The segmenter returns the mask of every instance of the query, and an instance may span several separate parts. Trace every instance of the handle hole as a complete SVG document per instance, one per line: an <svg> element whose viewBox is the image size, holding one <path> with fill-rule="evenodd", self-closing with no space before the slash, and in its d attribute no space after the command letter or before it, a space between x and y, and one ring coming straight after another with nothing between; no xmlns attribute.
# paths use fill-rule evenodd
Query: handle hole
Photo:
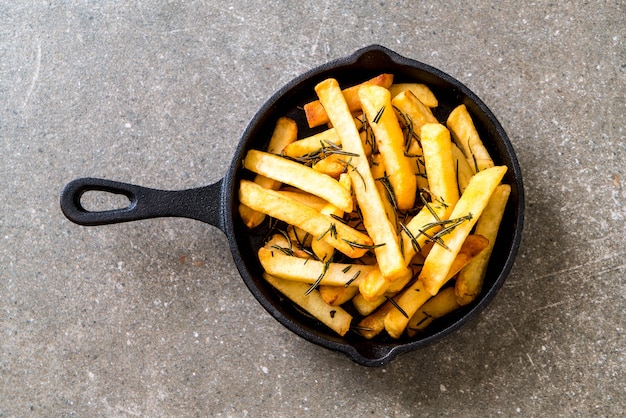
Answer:
<svg viewBox="0 0 626 418"><path fill-rule="evenodd" d="M90 212L100 212L125 209L129 207L131 203L130 199L126 195L122 194L108 192L95 190L91 190L85 192L80 199L80 205L86 210Z"/></svg>

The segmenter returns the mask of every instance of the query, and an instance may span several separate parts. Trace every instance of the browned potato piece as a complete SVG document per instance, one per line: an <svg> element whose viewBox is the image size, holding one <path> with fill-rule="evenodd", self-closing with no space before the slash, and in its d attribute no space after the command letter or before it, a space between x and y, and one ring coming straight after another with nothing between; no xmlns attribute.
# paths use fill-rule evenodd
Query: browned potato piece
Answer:
<svg viewBox="0 0 626 418"><path fill-rule="evenodd" d="M348 106L349 112L354 112L361 109L361 105L358 93L359 88L365 85L377 85L387 88L393 83L393 75L389 74L382 74L376 77L358 85L343 90L342 93ZM319 99L305 105L304 108L308 123L311 128L325 124L330 121L326 110Z"/></svg>
<svg viewBox="0 0 626 418"><path fill-rule="evenodd" d="M274 153L280 153L290 144L296 140L298 131L296 122L289 118L285 117L280 117L277 122L273 133L267 148L267 152ZM253 228L261 224L265 217L265 214L251 209L243 205L239 205L239 213L246 226ZM281 183L258 174L253 181L265 187L277 190L281 187Z"/></svg>

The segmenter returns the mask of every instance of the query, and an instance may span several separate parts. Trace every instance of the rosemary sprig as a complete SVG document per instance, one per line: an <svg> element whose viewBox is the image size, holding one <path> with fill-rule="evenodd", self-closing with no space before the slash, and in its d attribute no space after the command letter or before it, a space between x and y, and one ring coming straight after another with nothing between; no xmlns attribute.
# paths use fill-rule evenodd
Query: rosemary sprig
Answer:
<svg viewBox="0 0 626 418"><path fill-rule="evenodd" d="M455 174L456 178L457 190L460 197L462 194L459 179L459 162L457 159L455 167Z"/></svg>
<svg viewBox="0 0 626 418"><path fill-rule="evenodd" d="M362 270L358 270L353 276L353 277L344 284L345 287L349 287L349 286L352 282L358 278L361 273Z"/></svg>
<svg viewBox="0 0 626 418"><path fill-rule="evenodd" d="M317 238L318 241L322 240L325 235L329 233L333 239L336 239L337 237L336 223L331 223L328 229L322 234L318 237Z"/></svg>
<svg viewBox="0 0 626 418"><path fill-rule="evenodd" d="M393 298L386 295L385 298L406 318L409 318L408 314L404 311L404 310Z"/></svg>
<svg viewBox="0 0 626 418"><path fill-rule="evenodd" d="M312 166L317 162L329 156L334 155L340 155L352 157L358 156L358 154L347 151L338 145L330 141L324 140L320 140L320 148L316 150L298 157L292 158L294 160L308 166Z"/></svg>
<svg viewBox="0 0 626 418"><path fill-rule="evenodd" d="M380 120L385 110L386 106L384 104L378 111L373 120L371 121L376 124L380 121Z"/></svg>
<svg viewBox="0 0 626 418"><path fill-rule="evenodd" d="M363 113L363 128L366 134L366 138L365 140L366 144L369 144L371 148L371 153L374 154L378 153L376 140L372 130L371 125L365 113Z"/></svg>
<svg viewBox="0 0 626 418"><path fill-rule="evenodd" d="M361 179L363 183L364 188L366 191L367 185L365 182L365 180L362 175L357 168L352 164L351 159L347 160L340 159L339 161L343 163L348 167L358 174Z"/></svg>
<svg viewBox="0 0 626 418"><path fill-rule="evenodd" d="M388 198L390 202L391 203L395 213L399 212L398 211L397 203L394 191L387 175L384 176L376 179L374 179L380 182L384 187Z"/></svg>
<svg viewBox="0 0 626 418"><path fill-rule="evenodd" d="M416 325L415 323L415 327L411 327L412 330L417 331L421 331L418 327L427 320L435 318L431 315L426 312L424 312L424 318L422 318Z"/></svg>
<svg viewBox="0 0 626 418"><path fill-rule="evenodd" d="M334 219L344 224L347 224L347 222L344 218L337 215L333 213L331 213L330 216Z"/></svg>
<svg viewBox="0 0 626 418"><path fill-rule="evenodd" d="M401 228L410 239L413 248L416 253L421 252L421 248L416 238L408 228L402 223L400 223ZM400 241L403 242L403 240Z"/></svg>
<svg viewBox="0 0 626 418"><path fill-rule="evenodd" d="M429 240L438 244L447 249L448 249L441 237L450 233L458 226L464 222L472 219L474 217L470 212L468 215L457 218L445 220L441 220L429 223L424 225L423 229L420 229L420 233L426 236ZM442 229L432 235L428 235L425 231L433 228L441 225Z"/></svg>
<svg viewBox="0 0 626 418"><path fill-rule="evenodd" d="M480 171L478 165L477 160L474 153L473 153L471 149L470 138L468 137L467 139L468 149L472 156L473 162L474 162L475 170L476 173Z"/></svg>
<svg viewBox="0 0 626 418"><path fill-rule="evenodd" d="M414 126L413 121L410 115L408 115L401 111L398 107L395 106L393 107L402 120L405 127L404 143L405 149L405 153L408 153L411 144L411 140L414 136L417 140L417 135L414 130Z"/></svg>
<svg viewBox="0 0 626 418"><path fill-rule="evenodd" d="M434 218L438 221L440 221L440 219L438 215L435 210L434 210L430 204L425 198L422 192L420 191L419 195L421 200L424 205Z"/></svg>
<svg viewBox="0 0 626 418"><path fill-rule="evenodd" d="M473 215L469 212L468 215L450 220L447 221L449 224L436 233L432 238L436 240L441 239L441 237L450 233L458 226L464 222L472 219Z"/></svg>
<svg viewBox="0 0 626 418"><path fill-rule="evenodd" d="M343 241L344 241L350 245L350 247L354 248L365 249L374 249L385 245L385 243L369 245L365 244L363 244L343 238L342 237Z"/></svg>
<svg viewBox="0 0 626 418"><path fill-rule="evenodd" d="M293 250L294 249L282 247L278 245L272 245L271 248L275 249L289 256L294 256L295 254Z"/></svg>
<svg viewBox="0 0 626 418"><path fill-rule="evenodd" d="M305 296L307 296L314 290L318 287L325 275L329 268L330 264L332 261L332 256L328 261L324 263L322 272L316 280L309 288L305 293Z"/></svg>

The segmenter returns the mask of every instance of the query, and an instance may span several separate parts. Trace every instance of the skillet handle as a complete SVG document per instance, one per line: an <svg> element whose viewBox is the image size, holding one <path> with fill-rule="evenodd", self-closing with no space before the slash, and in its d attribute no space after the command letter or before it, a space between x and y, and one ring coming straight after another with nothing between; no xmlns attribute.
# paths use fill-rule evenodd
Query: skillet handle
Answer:
<svg viewBox="0 0 626 418"><path fill-rule="evenodd" d="M161 217L183 217L198 220L212 225L224 230L223 212L221 208L222 202L222 187L223 179L211 185L198 188L176 191L170 191L155 189L103 179L93 178L79 178L68 183L62 191L60 199L60 206L65 216L74 223L87 226L103 225ZM127 196L130 202L127 207L118 209L99 211L88 211L81 203L82 196L88 191L98 191Z"/></svg>

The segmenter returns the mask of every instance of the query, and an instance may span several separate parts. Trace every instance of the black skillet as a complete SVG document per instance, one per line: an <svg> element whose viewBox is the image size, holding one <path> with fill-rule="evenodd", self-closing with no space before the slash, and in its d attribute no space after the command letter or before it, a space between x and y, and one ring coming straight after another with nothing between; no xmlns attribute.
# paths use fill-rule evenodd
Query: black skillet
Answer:
<svg viewBox="0 0 626 418"><path fill-rule="evenodd" d="M61 194L60 205L67 218L80 225L101 225L159 217L183 217L195 219L216 226L227 235L234 262L245 283L254 296L273 317L293 332L309 341L329 349L345 353L352 360L367 367L384 365L400 354L423 347L441 339L474 317L492 300L512 267L520 242L523 223L524 198L521 172L512 146L503 128L485 104L465 86L450 76L425 64L404 57L384 47L373 45L356 51L349 56L329 62L296 78L273 95L258 112L247 127L233 157L231 165L223 179L213 184L200 188L178 191L157 190L103 179L81 178L68 183ZM439 107L433 111L439 120L443 122L453 108L460 104L466 105L484 142L496 164L509 167L504 181L512 186L512 192L488 270L482 294L471 304L435 322L423 333L410 339L406 336L396 340L384 335L368 341L352 331L342 338L292 305L262 279L262 271L255 254L268 232L267 223L253 230L247 230L237 214L238 200L237 194L239 180L250 176L241 169L241 162L248 149L265 149L277 119L286 115L297 121L301 136L315 132L308 129L301 107L315 98L314 86L325 78L334 77L344 86L354 85L384 72L394 74L396 82L414 81L427 84L439 99ZM81 202L82 195L90 190L125 195L131 202L126 208L106 211L87 211Z"/></svg>

